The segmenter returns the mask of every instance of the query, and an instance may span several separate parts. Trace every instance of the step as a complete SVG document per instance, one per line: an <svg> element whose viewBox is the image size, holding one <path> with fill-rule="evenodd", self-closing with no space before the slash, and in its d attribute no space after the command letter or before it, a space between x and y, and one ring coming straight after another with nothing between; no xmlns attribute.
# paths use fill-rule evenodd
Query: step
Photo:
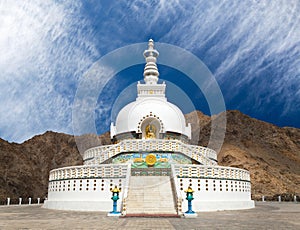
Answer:
<svg viewBox="0 0 300 230"><path fill-rule="evenodd" d="M172 214L156 213L152 213L154 214L148 213L133 213L131 214L126 214L126 216L121 216L121 218L139 217L146 218L180 218L182 217L176 214Z"/></svg>
<svg viewBox="0 0 300 230"><path fill-rule="evenodd" d="M126 215L131 214L177 214L177 212L173 210L161 210L157 209L143 210L137 209L133 209L131 210L127 210L127 211Z"/></svg>
<svg viewBox="0 0 300 230"><path fill-rule="evenodd" d="M173 194L170 178L169 176L131 176L130 180L127 201L126 199L127 214L162 214L166 215L168 214L172 215L176 215L176 211L174 203Z"/></svg>
<svg viewBox="0 0 300 230"><path fill-rule="evenodd" d="M133 206L136 206L141 205L150 207L154 206L155 207L173 207L173 202L171 202L168 200L156 201L158 200L128 200L126 200L131 202L129 203Z"/></svg>

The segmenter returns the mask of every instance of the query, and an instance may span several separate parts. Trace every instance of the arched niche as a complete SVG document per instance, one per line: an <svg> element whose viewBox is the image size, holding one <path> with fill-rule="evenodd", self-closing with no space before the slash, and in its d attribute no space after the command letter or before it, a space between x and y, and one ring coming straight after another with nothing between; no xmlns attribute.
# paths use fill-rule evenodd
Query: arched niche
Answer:
<svg viewBox="0 0 300 230"><path fill-rule="evenodd" d="M159 134L161 129L161 126L159 120L153 117L149 117L144 120L141 125L142 137L144 139L157 139L159 138Z"/></svg>

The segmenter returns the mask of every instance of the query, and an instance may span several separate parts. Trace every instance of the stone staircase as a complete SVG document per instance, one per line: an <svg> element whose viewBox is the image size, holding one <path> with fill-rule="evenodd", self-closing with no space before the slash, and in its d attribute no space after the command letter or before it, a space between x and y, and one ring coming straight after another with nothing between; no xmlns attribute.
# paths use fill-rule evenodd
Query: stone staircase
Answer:
<svg viewBox="0 0 300 230"><path fill-rule="evenodd" d="M170 178L169 176L131 176L129 186L127 201L127 215L141 214L152 215L176 215L177 213L175 207L172 189Z"/></svg>

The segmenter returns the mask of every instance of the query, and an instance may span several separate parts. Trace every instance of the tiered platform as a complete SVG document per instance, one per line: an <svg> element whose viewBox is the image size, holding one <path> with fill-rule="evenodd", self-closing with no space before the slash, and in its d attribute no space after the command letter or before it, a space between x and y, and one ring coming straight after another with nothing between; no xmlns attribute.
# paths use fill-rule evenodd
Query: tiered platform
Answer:
<svg viewBox="0 0 300 230"><path fill-rule="evenodd" d="M103 163L108 160L121 153L144 152L171 152L173 153L178 152L204 165L217 165L217 155L215 151L211 149L207 148L201 146L191 145L184 143L178 140L152 139L134 139L130 140L123 140L117 144L111 145L100 146L89 149L85 151L83 159L84 160L84 164L89 165L99 164Z"/></svg>
<svg viewBox="0 0 300 230"><path fill-rule="evenodd" d="M140 190L136 190L134 186L130 187L131 173L131 164L121 164L117 165L111 164L109 165L92 165L69 167L53 170L50 173L48 199L44 205L45 208L69 210L94 211L111 211L112 207L111 194L110 190L116 185L121 188L120 199L118 203L119 210L126 214L127 208L128 197L130 193L138 194ZM251 191L250 176L248 171L236 168L217 166L189 165L178 165L171 165L171 173L169 177L171 182L169 187L173 184L171 188L175 201L175 210L180 215L187 207L184 190L190 185L195 191L193 205L195 211L211 211L224 210L245 209L254 207L254 203L251 199ZM155 177L158 185L165 176L153 176L153 174L145 174L139 177L145 178L148 176Z"/></svg>

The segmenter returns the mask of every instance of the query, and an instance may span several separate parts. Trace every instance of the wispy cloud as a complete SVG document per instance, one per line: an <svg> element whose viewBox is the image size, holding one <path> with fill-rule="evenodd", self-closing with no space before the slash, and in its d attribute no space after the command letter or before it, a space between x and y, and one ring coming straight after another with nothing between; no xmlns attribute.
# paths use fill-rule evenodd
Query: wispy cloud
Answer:
<svg viewBox="0 0 300 230"><path fill-rule="evenodd" d="M299 93L300 77L299 57L300 53L300 14L300 1L289 1L288 5L285 1L212 1L194 1L189 4L194 6L191 11L184 13L184 20L181 16L174 19L176 25L161 39L164 41L173 42L197 54L211 69L221 85L228 104L232 104L240 109L251 108L254 115L257 110L261 110L261 114L268 114L267 110L282 107L280 111L281 115L286 115L292 111L299 111L300 101ZM247 98L238 98L246 89ZM180 8L173 4L176 9L180 12Z"/></svg>
<svg viewBox="0 0 300 230"><path fill-rule="evenodd" d="M2 54L0 58L0 95L1 99L0 114L0 133L3 138L19 142L48 129L65 132L72 132L71 125L71 107L76 88L77 82L80 76L99 55L93 44L93 38L88 29L88 22L78 16L81 4L73 1L65 1L61 3L50 1L19 1L15 2L5 1L0 2L0 49Z"/></svg>

